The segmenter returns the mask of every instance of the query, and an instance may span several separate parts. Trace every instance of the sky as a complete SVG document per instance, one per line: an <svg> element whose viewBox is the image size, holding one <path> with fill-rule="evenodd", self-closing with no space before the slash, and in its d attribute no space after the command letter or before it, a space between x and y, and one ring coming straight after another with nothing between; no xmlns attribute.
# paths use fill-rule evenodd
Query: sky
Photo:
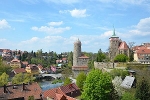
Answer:
<svg viewBox="0 0 150 100"><path fill-rule="evenodd" d="M109 38L112 36L114 28L116 34L122 41L126 41L127 45L130 42L135 42L135 45L139 45L143 43L150 42L150 0L2 0L0 3L0 48L5 49L28 51L36 51L41 49L45 52L53 51L57 53L73 51L74 42L79 39L82 44L82 52L91 52L96 53L100 48L104 52L108 51L109 43Z"/></svg>

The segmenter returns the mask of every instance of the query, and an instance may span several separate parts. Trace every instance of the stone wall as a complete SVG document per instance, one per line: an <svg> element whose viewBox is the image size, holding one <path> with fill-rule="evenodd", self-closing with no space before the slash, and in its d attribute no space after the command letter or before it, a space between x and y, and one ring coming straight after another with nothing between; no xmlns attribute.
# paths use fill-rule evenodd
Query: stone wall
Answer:
<svg viewBox="0 0 150 100"><path fill-rule="evenodd" d="M117 63L107 62L94 62L94 67L99 69L108 68L113 68L117 66Z"/></svg>

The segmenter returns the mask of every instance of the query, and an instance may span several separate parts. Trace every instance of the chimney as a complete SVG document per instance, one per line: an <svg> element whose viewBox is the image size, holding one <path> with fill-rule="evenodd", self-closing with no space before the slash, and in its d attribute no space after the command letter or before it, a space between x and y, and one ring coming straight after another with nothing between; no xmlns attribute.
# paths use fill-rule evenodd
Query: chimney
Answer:
<svg viewBox="0 0 150 100"><path fill-rule="evenodd" d="M25 83L23 83L23 90L25 90Z"/></svg>
<svg viewBox="0 0 150 100"><path fill-rule="evenodd" d="M6 87L7 88L5 84L4 87L4 93L7 93Z"/></svg>

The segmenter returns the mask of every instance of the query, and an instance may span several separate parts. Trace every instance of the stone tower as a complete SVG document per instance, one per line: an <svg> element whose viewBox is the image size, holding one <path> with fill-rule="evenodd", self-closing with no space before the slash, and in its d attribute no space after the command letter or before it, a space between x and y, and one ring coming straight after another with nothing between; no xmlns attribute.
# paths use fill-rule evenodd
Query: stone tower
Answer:
<svg viewBox="0 0 150 100"><path fill-rule="evenodd" d="M120 37L117 37L115 33L115 29L114 28L113 34L109 39L110 43L109 50L109 57L112 62L115 56L116 56L118 52L118 48L121 41L119 38Z"/></svg>
<svg viewBox="0 0 150 100"><path fill-rule="evenodd" d="M73 66L78 66L78 59L81 55L81 42L78 38L78 40L74 42L74 46L73 59Z"/></svg>

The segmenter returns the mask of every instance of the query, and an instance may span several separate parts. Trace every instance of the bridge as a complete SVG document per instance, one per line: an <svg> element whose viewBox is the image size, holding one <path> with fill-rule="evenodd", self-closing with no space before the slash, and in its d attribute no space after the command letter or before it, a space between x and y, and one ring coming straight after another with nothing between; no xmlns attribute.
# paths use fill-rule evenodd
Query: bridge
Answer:
<svg viewBox="0 0 150 100"><path fill-rule="evenodd" d="M40 74L41 77L44 77L49 76L55 78L55 79L63 77L62 76L62 74L58 73L60 74Z"/></svg>

